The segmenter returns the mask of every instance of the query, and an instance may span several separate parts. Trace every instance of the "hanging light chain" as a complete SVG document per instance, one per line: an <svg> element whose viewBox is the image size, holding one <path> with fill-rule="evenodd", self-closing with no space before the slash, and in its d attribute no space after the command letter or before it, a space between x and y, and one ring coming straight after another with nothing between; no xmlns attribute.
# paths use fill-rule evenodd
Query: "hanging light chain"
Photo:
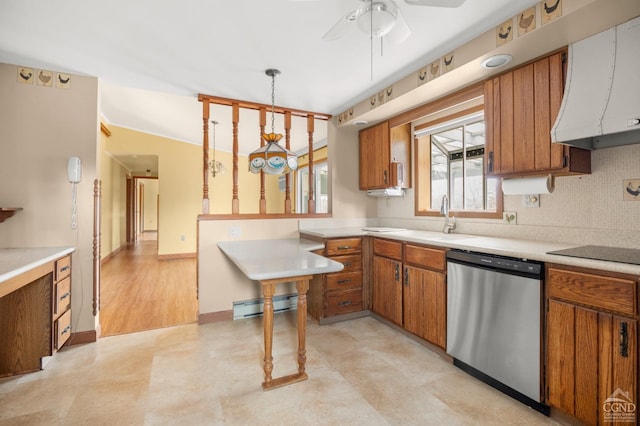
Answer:
<svg viewBox="0 0 640 426"><path fill-rule="evenodd" d="M274 117L275 117L274 113L275 107L275 77L276 73L274 71L271 75L272 79L271 96L272 103L271 114L271 127L272 133L276 133L274 131Z"/></svg>
<svg viewBox="0 0 640 426"><path fill-rule="evenodd" d="M271 134L275 133L275 127L274 123L275 119L275 77L281 73L278 69L268 69L264 72L272 78L271 93L271 98L272 102L271 109Z"/></svg>

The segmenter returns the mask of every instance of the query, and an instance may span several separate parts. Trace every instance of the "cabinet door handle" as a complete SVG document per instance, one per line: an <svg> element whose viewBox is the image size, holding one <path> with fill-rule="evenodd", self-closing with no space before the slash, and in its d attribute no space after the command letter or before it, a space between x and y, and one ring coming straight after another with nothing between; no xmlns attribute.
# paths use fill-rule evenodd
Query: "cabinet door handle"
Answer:
<svg viewBox="0 0 640 426"><path fill-rule="evenodd" d="M399 266L398 264L395 264L395 281L399 281L400 278L399 273L400 273Z"/></svg>
<svg viewBox="0 0 640 426"><path fill-rule="evenodd" d="M488 155L488 172L493 172L494 158L494 152L492 151L490 151Z"/></svg>
<svg viewBox="0 0 640 426"><path fill-rule="evenodd" d="M351 279L345 279L341 280L338 280L337 283L340 284L344 284L349 283L353 280Z"/></svg>
<svg viewBox="0 0 640 426"><path fill-rule="evenodd" d="M383 181L386 186L388 183L388 172L389 171L385 170L383 172Z"/></svg>
<svg viewBox="0 0 640 426"><path fill-rule="evenodd" d="M70 296L70 292L68 292L64 294L59 297L60 302L61 301L69 297Z"/></svg>
<svg viewBox="0 0 640 426"><path fill-rule="evenodd" d="M65 334L70 331L71 327L69 324L60 334L61 336Z"/></svg>
<svg viewBox="0 0 640 426"><path fill-rule="evenodd" d="M350 301L342 301L344 302L340 302L339 301L338 306L342 307L344 306L348 306L352 304L352 302Z"/></svg>
<svg viewBox="0 0 640 426"><path fill-rule="evenodd" d="M620 337L620 356L625 358L628 357L628 323L626 322L621 322L619 331Z"/></svg>
<svg viewBox="0 0 640 426"><path fill-rule="evenodd" d="M408 268L405 268L404 271L404 285L407 286L408 286L409 282L408 275Z"/></svg>

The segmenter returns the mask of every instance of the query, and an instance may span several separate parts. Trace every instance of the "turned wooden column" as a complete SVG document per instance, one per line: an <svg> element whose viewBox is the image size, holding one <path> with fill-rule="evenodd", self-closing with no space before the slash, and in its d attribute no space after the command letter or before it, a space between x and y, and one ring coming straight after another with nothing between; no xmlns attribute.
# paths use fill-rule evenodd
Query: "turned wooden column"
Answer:
<svg viewBox="0 0 640 426"><path fill-rule="evenodd" d="M273 328L273 321L274 317L273 306L273 298L275 291L275 282L268 282L266 283L262 283L262 288L264 300L264 311L263 318L264 340L265 351L264 360L264 381L262 385L266 389L270 387L272 380L273 361L272 352Z"/></svg>
<svg viewBox="0 0 640 426"><path fill-rule="evenodd" d="M209 102L203 100L203 189L202 212L204 214L209 214L210 210L209 189L209 169L208 165L209 159L209 143L208 126L210 113L209 112Z"/></svg>
<svg viewBox="0 0 640 426"><path fill-rule="evenodd" d="M307 114L307 128L309 140L308 143L308 211L309 214L314 214L316 210L315 205L315 189L314 185L315 181L314 173L313 152L314 154L313 144L314 122L314 116L311 114Z"/></svg>
<svg viewBox="0 0 640 426"><path fill-rule="evenodd" d="M232 106L233 138L233 176L232 199L232 214L239 214L238 181L238 136L239 114L239 103L233 103Z"/></svg>
<svg viewBox="0 0 640 426"><path fill-rule="evenodd" d="M290 214L292 212L291 189L291 173L287 173L285 176L285 201L284 210L286 214ZM287 111L284 115L285 139L285 148L290 151L291 129L291 112Z"/></svg>
<svg viewBox="0 0 640 426"><path fill-rule="evenodd" d="M262 169L260 172L260 191L259 210L260 214L266 214L266 208L265 185L265 174ZM266 108L263 107L259 109L260 139L260 146L263 147L266 143L262 135L264 135L266 126Z"/></svg>

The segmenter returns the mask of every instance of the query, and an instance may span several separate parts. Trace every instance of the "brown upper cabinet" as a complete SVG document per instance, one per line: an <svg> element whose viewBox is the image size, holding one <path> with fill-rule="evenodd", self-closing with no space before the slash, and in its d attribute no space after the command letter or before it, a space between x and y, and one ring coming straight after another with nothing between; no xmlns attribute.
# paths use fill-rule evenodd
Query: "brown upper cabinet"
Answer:
<svg viewBox="0 0 640 426"><path fill-rule="evenodd" d="M488 174L494 176L527 176L549 174L563 175L587 173L591 173L590 151L551 142L550 131L556 119L561 105L565 81L566 51L560 51L486 81L484 87L485 122L486 127L485 158Z"/></svg>
<svg viewBox="0 0 640 426"><path fill-rule="evenodd" d="M410 123L390 128L388 120L379 124L363 130L359 132L359 184L361 190L378 189L393 187L411 188L411 127Z"/></svg>

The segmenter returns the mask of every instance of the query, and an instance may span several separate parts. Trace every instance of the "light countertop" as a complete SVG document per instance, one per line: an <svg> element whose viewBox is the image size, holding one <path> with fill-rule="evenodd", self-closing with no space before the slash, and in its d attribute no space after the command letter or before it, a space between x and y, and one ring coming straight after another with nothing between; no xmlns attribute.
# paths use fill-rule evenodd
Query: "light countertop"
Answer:
<svg viewBox="0 0 640 426"><path fill-rule="evenodd" d="M249 240L227 241L221 241L216 244L225 254L250 279L259 281L268 279L281 278L336 272L343 269L343 264L310 252L310 251L324 248L323 244L313 240L293 239Z"/></svg>
<svg viewBox="0 0 640 426"><path fill-rule="evenodd" d="M579 246L580 244L557 243L531 240L500 238L457 233L447 234L442 232L413 230L399 230L395 231L388 229L384 232L365 231L360 228L328 228L324 229L300 229L301 237L330 238L335 238L353 236L372 236L441 247L465 250L534 260L551 263L596 269L606 271L625 273L640 276L640 265L578 258L550 254L546 252Z"/></svg>
<svg viewBox="0 0 640 426"><path fill-rule="evenodd" d="M10 248L0 249L0 284L8 280L37 267L57 259L73 252L76 249L72 247L48 247L44 248Z"/></svg>

